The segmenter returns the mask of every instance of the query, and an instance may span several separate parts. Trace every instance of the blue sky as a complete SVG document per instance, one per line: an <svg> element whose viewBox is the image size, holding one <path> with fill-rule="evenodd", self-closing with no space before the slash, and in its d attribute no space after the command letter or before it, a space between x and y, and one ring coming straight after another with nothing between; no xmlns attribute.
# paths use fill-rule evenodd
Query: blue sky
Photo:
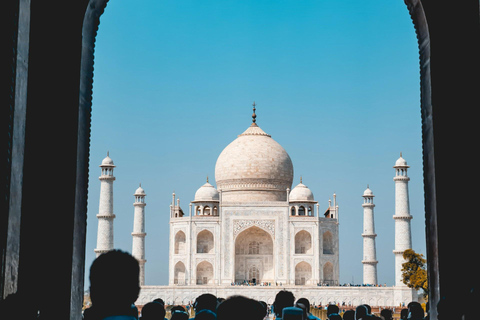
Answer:
<svg viewBox="0 0 480 320"><path fill-rule="evenodd" d="M168 284L168 253L169 207L173 190L178 195L185 210L208 175L213 183L216 159L222 150L250 125L253 100L257 102L257 124L287 150L294 164L294 187L302 178L324 210L335 191L340 208L340 282L362 283L362 195L368 183L374 193L379 283L394 284L394 197L393 166L401 151L409 166L413 248L418 252L425 254L424 212L418 50L413 26L403 1L354 0L326 1L194 1L174 0L136 2L116 0L109 2L101 20L96 42L90 160L86 265L86 284L88 288L88 269L95 255L99 193L99 165L108 151L117 166L114 173L115 247L131 251L132 241L134 192L140 182L146 193L146 284Z"/></svg>

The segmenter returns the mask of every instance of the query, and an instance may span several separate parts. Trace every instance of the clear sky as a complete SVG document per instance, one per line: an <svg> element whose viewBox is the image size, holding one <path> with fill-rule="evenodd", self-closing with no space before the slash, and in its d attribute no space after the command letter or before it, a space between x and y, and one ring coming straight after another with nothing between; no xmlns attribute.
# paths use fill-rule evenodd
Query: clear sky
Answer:
<svg viewBox="0 0 480 320"><path fill-rule="evenodd" d="M86 254L86 286L96 243L100 164L108 150L116 166L114 176L115 247L131 252L132 242L134 193L140 182L146 193L146 285L168 284L169 206L173 190L180 199L184 212L208 174L213 185L216 160L221 151L250 125L253 100L257 102L257 124L285 148L294 163L294 187L301 177L319 202L321 212L327 208L329 199L336 193L340 211L340 283L362 283L363 218L362 195L368 184L374 193L376 237L379 283L393 285L394 281L394 171L393 167L401 151L409 166L413 249L425 255L425 240L418 47L412 22L403 1L357 0L260 0L193 1L189 0L137 1L116 0L109 2L100 23L95 50L95 54Z"/></svg>

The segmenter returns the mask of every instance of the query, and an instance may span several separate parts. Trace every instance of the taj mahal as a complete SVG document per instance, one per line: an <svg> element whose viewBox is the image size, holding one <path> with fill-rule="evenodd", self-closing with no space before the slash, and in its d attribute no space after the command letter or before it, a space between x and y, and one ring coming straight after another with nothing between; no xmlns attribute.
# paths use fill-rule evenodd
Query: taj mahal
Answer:
<svg viewBox="0 0 480 320"><path fill-rule="evenodd" d="M418 300L416 291L403 284L401 274L404 250L412 248L408 186L408 166L401 154L394 166L395 198L395 213L393 217L395 225L395 286L377 286L377 261L375 245L374 193L367 187L362 196L364 217L363 232L363 282L366 286L339 286L339 207L336 193L328 202L328 206L321 208L310 189L301 181L293 187L294 168L290 156L282 146L256 124L255 102L250 126L226 147L218 157L215 168L215 187L208 179L196 192L188 207L181 208L174 192L170 206L169 265L169 285L145 285L145 221L146 192L141 186L135 191L132 255L139 260L141 289L137 304L142 305L159 297L170 304L187 304L201 294L208 292L224 298L237 294L272 303L277 292L282 289L292 291L297 298L306 297L314 304L342 303L353 306L365 303L375 306L396 306ZM101 163L101 182L96 255L113 249L114 221L113 201L114 163L108 155Z"/></svg>

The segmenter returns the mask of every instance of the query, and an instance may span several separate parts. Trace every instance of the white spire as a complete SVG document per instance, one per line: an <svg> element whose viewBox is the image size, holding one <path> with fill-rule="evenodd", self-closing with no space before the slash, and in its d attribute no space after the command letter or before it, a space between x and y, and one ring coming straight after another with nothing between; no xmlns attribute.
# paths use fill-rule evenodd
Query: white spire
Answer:
<svg viewBox="0 0 480 320"><path fill-rule="evenodd" d="M394 251L395 259L395 286L405 286L402 280L402 264L405 262L403 258L403 253L406 249L410 249L412 248L410 219L412 219L410 212L408 187L408 183L410 179L407 174L407 169L410 168L400 152L400 157L396 162L394 167L395 169L395 176L393 180L395 181L395 213L393 217L395 221L395 247Z"/></svg>
<svg viewBox="0 0 480 320"><path fill-rule="evenodd" d="M140 183L134 194L135 198L134 207L134 220L132 236L133 237L132 244L132 256L138 260L140 269L140 274L139 279L140 285L145 285L145 235L146 237L145 228L145 205L146 207L145 198L146 194Z"/></svg>
<svg viewBox="0 0 480 320"><path fill-rule="evenodd" d="M98 220L97 241L97 248L94 250L97 257L103 253L112 250L114 247L114 242L113 221L115 217L113 210L113 182L115 179L113 172L115 166L107 151L107 157L104 158L100 166L101 170L101 175L99 178L101 185L100 189L99 212L97 215Z"/></svg>
<svg viewBox="0 0 480 320"><path fill-rule="evenodd" d="M374 195L367 184L367 189L365 190L363 195L364 201L362 205L364 209L364 218L363 231L362 235L364 244L363 249L363 284L376 285L377 283L377 265L378 261L376 259L376 246L375 239L376 237L374 223L374 206L373 199Z"/></svg>

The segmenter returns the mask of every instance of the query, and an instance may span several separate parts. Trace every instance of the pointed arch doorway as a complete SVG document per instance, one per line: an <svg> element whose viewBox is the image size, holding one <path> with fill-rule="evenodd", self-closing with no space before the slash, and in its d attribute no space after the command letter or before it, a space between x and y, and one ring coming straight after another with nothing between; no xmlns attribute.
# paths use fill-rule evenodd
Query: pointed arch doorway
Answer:
<svg viewBox="0 0 480 320"><path fill-rule="evenodd" d="M260 278L260 273L258 267L254 264L249 267L248 269L248 280L250 283L257 284L257 280L258 282Z"/></svg>
<svg viewBox="0 0 480 320"><path fill-rule="evenodd" d="M260 228L253 226L241 232L237 237L235 241L235 282L240 283L248 282L253 284L257 284L261 282L274 282L274 265L273 244L273 240L270 234Z"/></svg>

